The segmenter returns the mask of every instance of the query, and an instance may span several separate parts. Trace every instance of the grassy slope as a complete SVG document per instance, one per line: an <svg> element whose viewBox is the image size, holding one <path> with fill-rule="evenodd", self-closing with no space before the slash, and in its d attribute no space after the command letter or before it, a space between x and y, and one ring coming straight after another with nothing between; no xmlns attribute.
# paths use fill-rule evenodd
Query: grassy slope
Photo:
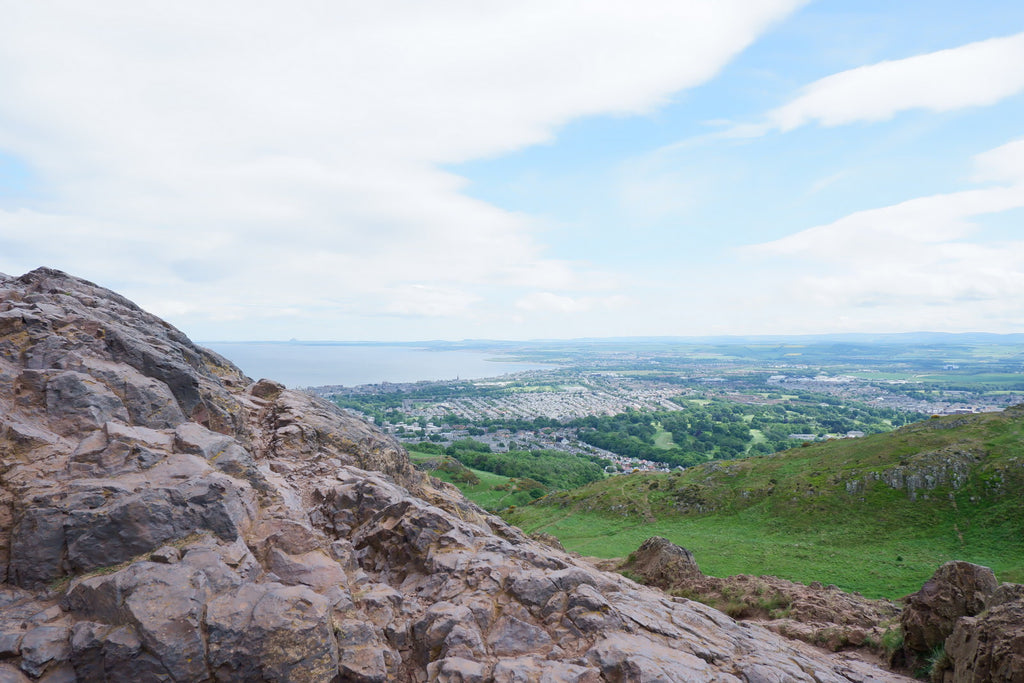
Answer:
<svg viewBox="0 0 1024 683"><path fill-rule="evenodd" d="M896 598L918 589L941 563L957 558L991 566L1002 581L1024 582L1024 415L1020 409L1003 413L933 419L886 434L818 444L778 454L704 466L669 475L639 474L616 477L570 492L554 494L509 515L510 520L529 532L542 531L554 534L570 549L602 557L625 556L651 535L661 535L692 550L705 573L721 576L737 573L770 574L801 582L820 581L875 597ZM923 477L952 472L958 462L965 479L958 489L947 485L917 492L918 500L912 502L905 488L895 489L872 475L900 468Z"/></svg>
<svg viewBox="0 0 1024 683"><path fill-rule="evenodd" d="M480 483L470 484L455 480L445 471L435 470L428 473L457 486L466 497L487 510L501 510L511 505L521 505L531 502L532 498L524 491L515 490L514 480L508 477L470 468L466 468L478 477ZM414 463L437 459L445 457L434 454L421 453L409 450L410 458Z"/></svg>

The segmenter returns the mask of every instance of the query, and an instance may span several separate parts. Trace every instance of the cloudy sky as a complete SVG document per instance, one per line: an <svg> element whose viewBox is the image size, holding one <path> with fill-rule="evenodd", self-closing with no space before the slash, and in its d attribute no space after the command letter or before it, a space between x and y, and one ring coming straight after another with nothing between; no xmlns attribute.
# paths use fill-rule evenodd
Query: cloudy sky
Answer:
<svg viewBox="0 0 1024 683"><path fill-rule="evenodd" d="M200 340L290 339L386 340L899 331L1024 331L1024 3L1017 1L847 0L413 1L165 2L105 0L101 3L0 1L0 272L16 275L46 264L116 289Z"/></svg>

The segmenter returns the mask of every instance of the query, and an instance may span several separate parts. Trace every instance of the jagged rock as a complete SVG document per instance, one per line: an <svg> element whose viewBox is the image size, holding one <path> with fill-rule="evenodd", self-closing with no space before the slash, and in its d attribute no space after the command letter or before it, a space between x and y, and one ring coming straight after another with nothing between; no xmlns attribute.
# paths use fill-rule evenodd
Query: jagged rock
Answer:
<svg viewBox="0 0 1024 683"><path fill-rule="evenodd" d="M1003 584L990 601L988 609L977 616L959 618L950 636L945 642L945 665L940 678L934 675L933 680L940 680L944 683L1024 683L1024 586Z"/></svg>
<svg viewBox="0 0 1024 683"><path fill-rule="evenodd" d="M338 672L338 649L330 622L327 599L303 586L285 586L274 583L261 584L246 584L233 591L225 592L209 602L205 619L209 645L209 664L217 680L314 681L330 680Z"/></svg>
<svg viewBox="0 0 1024 683"><path fill-rule="evenodd" d="M180 561L180 551L176 548L172 546L162 546L152 553L149 559L154 562L166 564L174 564Z"/></svg>
<svg viewBox="0 0 1024 683"><path fill-rule="evenodd" d="M901 615L901 621L904 637L904 649L915 653L927 653L944 642L952 632L959 617L976 615L984 609L987 598L997 589L998 583L991 569L963 561L952 561L942 565L924 585L921 590L905 598L906 605Z"/></svg>
<svg viewBox="0 0 1024 683"><path fill-rule="evenodd" d="M34 678L40 677L52 663L64 663L70 654L69 632L67 628L52 626L42 626L29 630L23 637L20 645L21 667L23 671Z"/></svg>
<svg viewBox="0 0 1024 683"><path fill-rule="evenodd" d="M0 629L0 681L104 681L481 681L770 681L896 681L905 679L863 663L840 659L758 628L741 626L717 611L601 572L551 545L542 545L415 470L398 442L331 404L265 379L254 383L222 357L193 345L183 334L112 292L54 270L40 269L19 278L0 276Z"/></svg>
<svg viewBox="0 0 1024 683"><path fill-rule="evenodd" d="M650 537L630 556L628 564L624 568L637 573L652 585L666 588L678 583L688 577L698 577L703 576L691 552L684 548L673 543L662 537Z"/></svg>

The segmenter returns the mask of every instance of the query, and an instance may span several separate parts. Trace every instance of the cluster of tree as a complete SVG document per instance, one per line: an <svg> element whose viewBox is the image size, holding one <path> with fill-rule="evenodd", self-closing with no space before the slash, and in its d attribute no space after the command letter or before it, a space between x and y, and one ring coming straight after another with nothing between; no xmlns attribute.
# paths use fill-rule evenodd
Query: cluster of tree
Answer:
<svg viewBox="0 0 1024 683"><path fill-rule="evenodd" d="M862 405L840 405L836 398L811 395L813 401L768 405L750 405L718 400L706 403L680 401L683 411L632 411L612 416L590 416L573 421L570 426L577 428L577 439L623 456L676 465L688 466L713 459L728 459L783 450L795 446L792 434L808 434L816 437L858 431L869 433L885 431L913 420L914 416L887 408L874 408ZM656 445L656 437L662 431L670 432L672 439L672 446Z"/></svg>
<svg viewBox="0 0 1024 683"><path fill-rule="evenodd" d="M518 479L533 480L552 490L563 490L575 488L604 478L603 460L582 457L561 451L547 450L492 452L489 446L471 439L460 439L443 451L468 467ZM419 444L415 449L423 450L437 444Z"/></svg>

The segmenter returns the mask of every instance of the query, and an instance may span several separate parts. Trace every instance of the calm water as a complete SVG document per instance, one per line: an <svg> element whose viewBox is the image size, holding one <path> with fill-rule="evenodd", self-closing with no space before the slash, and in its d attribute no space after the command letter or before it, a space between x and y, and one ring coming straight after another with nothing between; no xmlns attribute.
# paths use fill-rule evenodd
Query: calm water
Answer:
<svg viewBox="0 0 1024 683"><path fill-rule="evenodd" d="M497 376L509 373L553 367L525 363L503 362L493 353L458 350L454 351L441 351L403 346L306 344L293 342L271 343L245 342L203 342L202 344L232 361L253 379L266 378L278 381L291 388L326 385L354 385L388 382L414 382L424 380L472 379Z"/></svg>

